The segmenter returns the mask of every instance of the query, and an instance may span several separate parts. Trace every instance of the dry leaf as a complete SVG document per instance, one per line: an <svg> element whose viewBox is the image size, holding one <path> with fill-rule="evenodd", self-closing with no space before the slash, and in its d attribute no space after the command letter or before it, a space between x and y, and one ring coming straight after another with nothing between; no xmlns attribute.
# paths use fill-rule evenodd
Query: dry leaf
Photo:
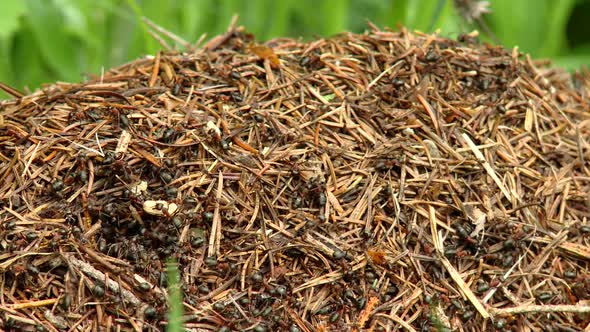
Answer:
<svg viewBox="0 0 590 332"><path fill-rule="evenodd" d="M252 45L254 46L250 46L250 51L259 57L264 60L269 60L271 67L275 69L279 67L280 63L278 56L277 56L272 48L262 45Z"/></svg>
<svg viewBox="0 0 590 332"><path fill-rule="evenodd" d="M384 251L373 248L374 249L369 249L368 248L367 253L373 263L377 265L382 265L386 263L385 257L385 253Z"/></svg>
<svg viewBox="0 0 590 332"><path fill-rule="evenodd" d="M483 212L477 207L473 207L472 209L467 209L468 213L468 216L474 226L475 226L474 229L470 235L472 237L476 237L485 229L486 214Z"/></svg>
<svg viewBox="0 0 590 332"><path fill-rule="evenodd" d="M169 203L163 200L148 200L143 203L143 210L147 213L151 215L160 215L158 216L167 215L173 215L177 212L178 208L177 204L173 203Z"/></svg>

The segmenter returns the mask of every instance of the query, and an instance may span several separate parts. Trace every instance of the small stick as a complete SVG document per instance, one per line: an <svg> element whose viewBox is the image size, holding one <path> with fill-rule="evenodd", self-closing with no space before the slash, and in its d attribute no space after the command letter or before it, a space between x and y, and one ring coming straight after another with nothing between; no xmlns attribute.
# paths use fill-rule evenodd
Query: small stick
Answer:
<svg viewBox="0 0 590 332"><path fill-rule="evenodd" d="M44 306L51 305L57 302L58 298L51 298L53 299L49 299L34 301L25 302L21 303L16 303L8 306L12 309L22 309L38 307Z"/></svg>
<svg viewBox="0 0 590 332"><path fill-rule="evenodd" d="M472 304L484 319L490 318L490 315L479 300L467 285L458 272L444 255L444 248L436 228L437 222L434 207L430 205L429 208L429 217L431 228L431 236L438 256L440 261L447 270L463 294Z"/></svg>
<svg viewBox="0 0 590 332"><path fill-rule="evenodd" d="M4 90L7 93L17 98L21 98L24 97L24 93L23 93L16 89L5 84L0 82L0 89Z"/></svg>
<svg viewBox="0 0 590 332"><path fill-rule="evenodd" d="M156 56L154 60L154 64L152 68L152 71L150 79L148 83L149 88L154 86L158 76L160 64L161 54L161 52L157 52Z"/></svg>
<svg viewBox="0 0 590 332"><path fill-rule="evenodd" d="M496 174L494 170L474 143L466 133L462 133L462 136L476 157L482 164L485 169L490 176L498 186L502 192L505 197L510 201L512 201L512 197L506 188L503 183Z"/></svg>
<svg viewBox="0 0 590 332"><path fill-rule="evenodd" d="M221 219L219 211L220 209L220 202L223 189L223 172L220 170L218 174L218 182L214 214L212 224L208 250L208 255L216 257L219 255L219 251L221 235Z"/></svg>
<svg viewBox="0 0 590 332"><path fill-rule="evenodd" d="M97 281L104 282L107 288L116 293L120 293L124 300L125 300L131 304L137 306L141 304L141 302L133 293L128 290L121 287L118 283L111 279L106 277L104 273L96 269L88 263L75 258L73 254L69 253L63 253L64 256L69 264L79 269L84 273L92 278Z"/></svg>
<svg viewBox="0 0 590 332"><path fill-rule="evenodd" d="M590 305L586 304L577 304L573 305L523 305L515 307L507 308L490 308L490 313L494 316L506 316L518 314L535 313L577 313L581 314L586 313L590 313Z"/></svg>
<svg viewBox="0 0 590 332"><path fill-rule="evenodd" d="M185 40L177 35L158 25L146 17L142 17L142 20L152 28L158 32L168 37L176 42L181 45L185 49L189 49L190 47L190 43Z"/></svg>

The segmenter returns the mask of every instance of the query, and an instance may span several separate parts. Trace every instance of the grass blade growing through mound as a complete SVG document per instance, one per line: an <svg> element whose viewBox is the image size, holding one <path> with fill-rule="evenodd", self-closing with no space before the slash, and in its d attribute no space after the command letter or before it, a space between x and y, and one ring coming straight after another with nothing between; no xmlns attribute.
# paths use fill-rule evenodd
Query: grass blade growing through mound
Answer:
<svg viewBox="0 0 590 332"><path fill-rule="evenodd" d="M169 306L167 332L176 332L183 331L182 317L183 315L183 304L182 295L180 291L181 285L180 277L177 264L174 260L169 260L166 265L168 284Z"/></svg>

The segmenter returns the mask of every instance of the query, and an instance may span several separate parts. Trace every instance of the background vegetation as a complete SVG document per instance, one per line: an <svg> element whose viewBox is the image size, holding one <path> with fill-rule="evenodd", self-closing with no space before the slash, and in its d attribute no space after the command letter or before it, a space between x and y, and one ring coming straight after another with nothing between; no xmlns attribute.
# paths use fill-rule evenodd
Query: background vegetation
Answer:
<svg viewBox="0 0 590 332"><path fill-rule="evenodd" d="M454 38L459 34L477 28L476 24L468 22L455 7L453 3L473 3L477 1L429 0L171 0L2 0L0 4L0 81L24 91L34 90L42 84L58 81L80 81L88 74L99 74L102 70L157 51L161 47L148 33L149 28L141 19L142 15L191 42L195 42L205 32L211 37L225 30L233 14L240 14L240 23L262 40L283 36L310 38L317 35L328 36L345 30L361 32L367 28L366 21L370 20L380 26L396 27L397 23L426 32L441 29L442 34ZM485 23L500 42L508 47L517 46L536 57L548 57L561 66L571 69L590 63L590 37L585 26L590 19L590 0L491 0L489 7L493 12L484 16Z"/></svg>

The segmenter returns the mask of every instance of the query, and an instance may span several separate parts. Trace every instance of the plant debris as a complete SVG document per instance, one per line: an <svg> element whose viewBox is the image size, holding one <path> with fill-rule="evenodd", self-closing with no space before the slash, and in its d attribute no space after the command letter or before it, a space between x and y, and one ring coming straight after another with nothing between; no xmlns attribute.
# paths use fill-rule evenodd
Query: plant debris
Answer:
<svg viewBox="0 0 590 332"><path fill-rule="evenodd" d="M0 103L0 323L4 329L30 330L39 325L46 330L165 330L168 310L166 260L178 261L186 328L193 331L395 331L463 330L468 331L577 330L590 329L590 109L590 73L586 70L572 75L514 51L479 43L476 33L460 36L457 41L435 35L372 29L364 34L343 33L332 38L309 41L276 39L259 46L244 29L234 27L191 52L166 51L118 67L82 84L57 83L30 94Z"/></svg>

